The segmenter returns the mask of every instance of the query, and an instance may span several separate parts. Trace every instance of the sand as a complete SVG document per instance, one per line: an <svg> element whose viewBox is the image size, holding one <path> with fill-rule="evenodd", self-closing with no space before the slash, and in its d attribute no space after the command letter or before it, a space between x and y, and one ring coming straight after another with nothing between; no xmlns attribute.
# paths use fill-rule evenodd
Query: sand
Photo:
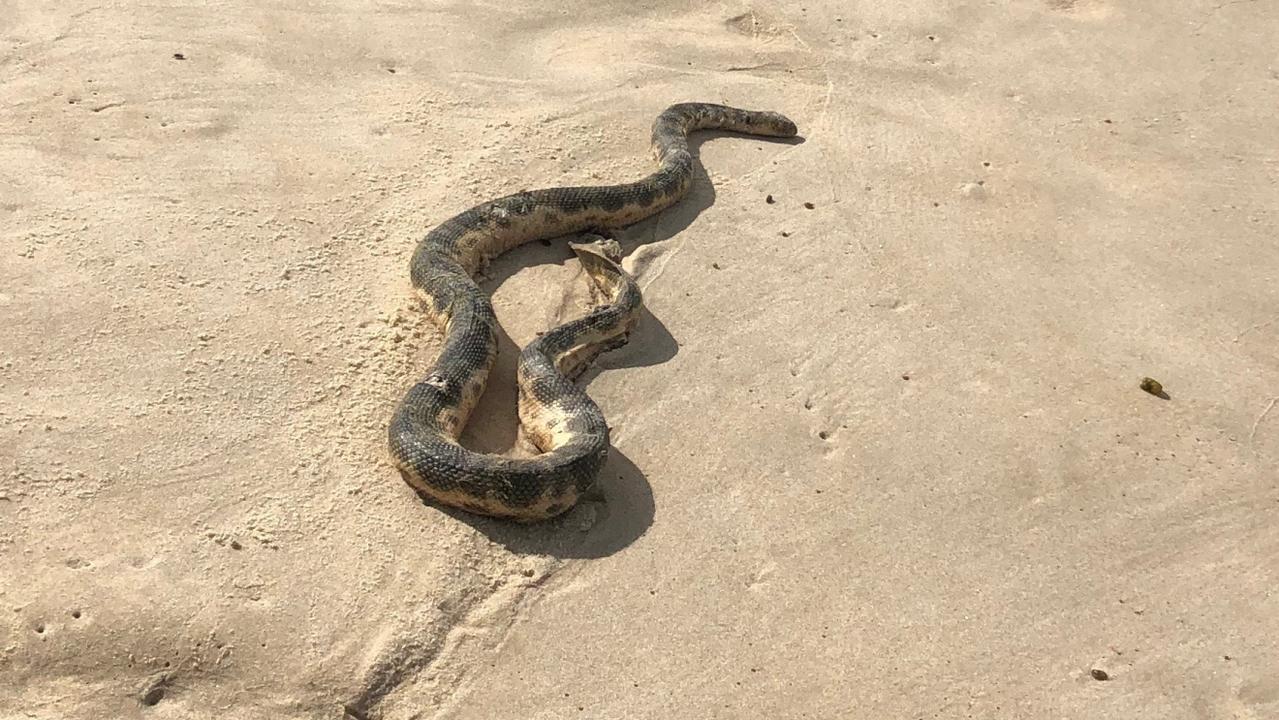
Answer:
<svg viewBox="0 0 1279 720"><path fill-rule="evenodd" d="M1209 718L1279 718L1279 359L1279 152L1278 9L1267 3L1058 0L1012 2L522 3L98 4L5 3L0 22L0 714L5 718ZM647 127L665 105L686 99L784 111L801 126L801 143L704 136L694 192L681 206L621 234L648 308L630 346L605 357L585 381L615 429L601 494L554 523L525 529L421 503L385 459L384 432L392 407L439 346L410 297L406 260L429 226L481 199L529 187L622 180L648 172ZM504 328L502 361L465 442L498 451L515 444L513 349L583 308L585 282L563 240L506 255L485 278ZM1162 381L1167 399L1141 391L1143 375Z"/></svg>

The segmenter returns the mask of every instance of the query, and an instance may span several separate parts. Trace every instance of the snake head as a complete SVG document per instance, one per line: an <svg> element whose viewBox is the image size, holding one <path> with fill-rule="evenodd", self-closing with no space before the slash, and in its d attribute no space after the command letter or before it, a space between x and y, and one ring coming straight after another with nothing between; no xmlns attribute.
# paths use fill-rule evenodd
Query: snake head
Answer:
<svg viewBox="0 0 1279 720"><path fill-rule="evenodd" d="M601 257L615 264L620 263L623 256L622 248L616 240L593 232L589 232L582 235L583 241L569 243L570 248L580 256L584 252Z"/></svg>

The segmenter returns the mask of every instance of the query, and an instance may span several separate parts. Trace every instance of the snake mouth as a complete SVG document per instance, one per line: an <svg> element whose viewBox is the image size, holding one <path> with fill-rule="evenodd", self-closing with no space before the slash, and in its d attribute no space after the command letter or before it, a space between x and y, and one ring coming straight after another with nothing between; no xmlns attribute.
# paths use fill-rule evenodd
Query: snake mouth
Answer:
<svg viewBox="0 0 1279 720"><path fill-rule="evenodd" d="M569 246L580 258L583 252L604 258L616 266L622 261L623 253L620 244L613 238L590 233L584 235L584 241L569 242Z"/></svg>

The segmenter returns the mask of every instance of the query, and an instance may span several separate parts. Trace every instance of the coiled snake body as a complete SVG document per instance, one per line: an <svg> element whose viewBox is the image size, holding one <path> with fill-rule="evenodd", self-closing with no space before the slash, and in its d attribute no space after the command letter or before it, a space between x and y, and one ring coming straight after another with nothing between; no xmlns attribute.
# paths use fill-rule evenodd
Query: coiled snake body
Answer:
<svg viewBox="0 0 1279 720"><path fill-rule="evenodd" d="M640 310L641 296L635 281L620 267L620 247L601 238L571 245L604 303L585 316L547 332L523 348L517 368L520 425L542 454L526 459L473 452L459 445L458 438L484 387L496 355L496 320L491 302L471 277L493 257L529 241L631 224L673 205L689 190L694 161L687 145L687 133L700 129L720 129L761 136L793 137L796 125L780 114L701 103L687 103L670 106L654 121L651 142L660 169L637 182L616 185L554 188L522 192L483 203L450 218L429 232L416 248L411 261L411 280L430 318L444 332L444 345L427 376L409 390L395 411L389 426L390 455L408 483L434 501L476 513L527 522L551 518L569 509L593 483L609 452L609 428L599 408L573 380L598 354L624 344Z"/></svg>

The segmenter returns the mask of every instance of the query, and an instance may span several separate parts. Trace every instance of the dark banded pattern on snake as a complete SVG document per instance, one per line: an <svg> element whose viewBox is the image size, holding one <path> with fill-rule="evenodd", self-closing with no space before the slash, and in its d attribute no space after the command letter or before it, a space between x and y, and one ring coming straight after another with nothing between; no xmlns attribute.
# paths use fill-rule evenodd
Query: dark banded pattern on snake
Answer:
<svg viewBox="0 0 1279 720"><path fill-rule="evenodd" d="M495 256L529 241L633 224L676 203L690 187L694 161L686 141L690 131L716 129L770 137L793 137L796 125L781 114L702 103L687 103L670 106L655 120L650 141L660 169L639 181L614 185L552 188L522 192L482 203L447 220L429 232L416 248L410 264L411 281L430 318L443 331L444 345L426 377L410 389L395 411L389 427L390 456L408 483L431 500L475 513L528 522L551 518L569 509L591 487L609 452L609 429L601 410L573 380L598 354L624 344L642 306L638 285L620 266L620 247L601 238L571 245L603 301L586 316L557 327L525 346L518 363L519 416L522 429L542 453L527 459L473 452L459 445L458 438L483 390L496 355L496 318L490 301L472 277Z"/></svg>

